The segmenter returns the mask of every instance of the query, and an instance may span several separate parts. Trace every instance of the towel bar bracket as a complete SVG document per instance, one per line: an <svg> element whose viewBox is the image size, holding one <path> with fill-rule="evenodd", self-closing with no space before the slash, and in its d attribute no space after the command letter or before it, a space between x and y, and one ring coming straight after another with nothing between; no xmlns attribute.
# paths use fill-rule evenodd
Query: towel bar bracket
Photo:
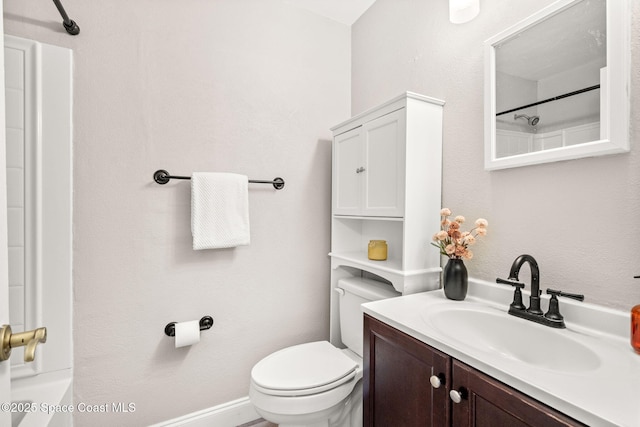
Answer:
<svg viewBox="0 0 640 427"><path fill-rule="evenodd" d="M166 170L158 170L154 173L153 177L155 182L162 185L167 184L170 180L171 178Z"/></svg>
<svg viewBox="0 0 640 427"><path fill-rule="evenodd" d="M167 184L171 179L190 180L191 178L187 176L173 176L169 174L166 170L158 170L154 173L153 178L155 182L161 185ZM276 190L280 190L285 187L285 182L283 178L277 177L270 181L264 180L249 180L248 183L268 184L272 184Z"/></svg>
<svg viewBox="0 0 640 427"><path fill-rule="evenodd" d="M275 177L272 181L267 181L249 180L250 183L268 183L272 184L275 189L278 190L284 188L285 184L284 179L279 177Z"/></svg>

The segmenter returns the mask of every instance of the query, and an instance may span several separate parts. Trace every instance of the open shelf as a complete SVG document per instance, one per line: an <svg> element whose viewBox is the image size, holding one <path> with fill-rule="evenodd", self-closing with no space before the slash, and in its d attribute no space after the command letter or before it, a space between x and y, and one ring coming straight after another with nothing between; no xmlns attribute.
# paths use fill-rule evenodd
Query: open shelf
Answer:
<svg viewBox="0 0 640 427"><path fill-rule="evenodd" d="M365 216L343 215L334 215L334 219L345 219L375 221L387 221L400 222L404 221L404 217L394 217L372 216Z"/></svg>
<svg viewBox="0 0 640 427"><path fill-rule="evenodd" d="M384 271L395 274L403 274L402 267L402 263L401 259L389 259L382 261L369 260L366 252L353 252L331 252L329 255L333 258L348 262L350 266L356 267L358 266L363 270L375 272L375 270Z"/></svg>
<svg viewBox="0 0 640 427"><path fill-rule="evenodd" d="M332 269L336 277L344 273L346 267L374 274L390 282L397 291L401 293L412 293L435 289L438 287L441 268L439 267L415 269L409 270L403 269L401 260L397 259L391 259L384 261L377 261L369 260L366 252L330 252ZM343 271L343 273L336 273L339 271Z"/></svg>

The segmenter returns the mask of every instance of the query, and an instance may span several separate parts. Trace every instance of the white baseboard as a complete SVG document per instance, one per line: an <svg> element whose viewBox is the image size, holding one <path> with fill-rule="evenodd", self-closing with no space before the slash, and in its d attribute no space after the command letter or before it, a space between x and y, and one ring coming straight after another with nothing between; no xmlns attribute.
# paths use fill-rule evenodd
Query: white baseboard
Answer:
<svg viewBox="0 0 640 427"><path fill-rule="evenodd" d="M149 427L235 427L240 425L260 418L260 416L255 410L248 397L245 397L213 407L182 416L174 419L155 424Z"/></svg>

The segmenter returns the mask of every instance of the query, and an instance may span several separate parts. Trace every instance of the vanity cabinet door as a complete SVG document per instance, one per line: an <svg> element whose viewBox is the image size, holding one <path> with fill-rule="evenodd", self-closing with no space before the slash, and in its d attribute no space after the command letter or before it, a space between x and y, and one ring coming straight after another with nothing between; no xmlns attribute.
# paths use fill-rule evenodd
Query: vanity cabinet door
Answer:
<svg viewBox="0 0 640 427"><path fill-rule="evenodd" d="M462 398L460 403L452 403L452 425L458 427L472 426L479 427L485 426L497 427L502 426L509 427L542 426L546 427L567 426L582 426L584 425L490 377L456 360L453 360L453 373L452 390L461 391Z"/></svg>
<svg viewBox="0 0 640 427"><path fill-rule="evenodd" d="M448 426L450 422L449 386L450 358L446 355L403 333L377 320L365 315L364 326L364 376L363 380L364 390L364 426L376 426L381 427L396 426L411 427ZM430 380L433 375L442 377L442 384L437 388L432 387Z"/></svg>

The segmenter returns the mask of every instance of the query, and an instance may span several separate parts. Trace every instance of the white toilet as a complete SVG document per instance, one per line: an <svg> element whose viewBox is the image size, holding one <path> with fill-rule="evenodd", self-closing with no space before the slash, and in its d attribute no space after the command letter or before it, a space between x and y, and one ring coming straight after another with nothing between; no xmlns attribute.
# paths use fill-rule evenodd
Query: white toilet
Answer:
<svg viewBox="0 0 640 427"><path fill-rule="evenodd" d="M318 427L322 426L341 427L362 427L363 315L360 305L366 302L400 296L390 285L362 278L339 279L337 290L340 294L340 329L343 343L349 348L340 349L325 341L307 343L282 349L262 359L252 368L249 396L258 413L266 420L284 427Z"/></svg>

